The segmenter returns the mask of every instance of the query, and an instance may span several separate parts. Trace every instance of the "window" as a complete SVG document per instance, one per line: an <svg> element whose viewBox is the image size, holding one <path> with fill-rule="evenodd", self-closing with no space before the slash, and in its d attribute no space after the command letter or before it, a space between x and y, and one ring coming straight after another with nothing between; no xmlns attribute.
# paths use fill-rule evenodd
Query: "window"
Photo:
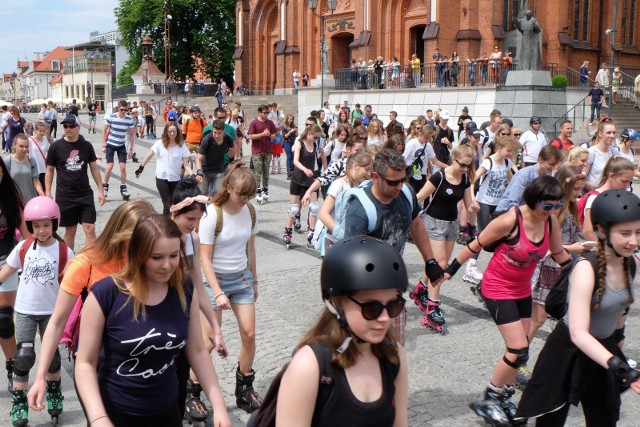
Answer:
<svg viewBox="0 0 640 427"><path fill-rule="evenodd" d="M622 5L622 15L620 35L620 43L624 46L633 46L636 44L634 39L635 35L634 29L636 8L635 7L636 0L623 0Z"/></svg>
<svg viewBox="0 0 640 427"><path fill-rule="evenodd" d="M56 71L60 71L60 61L58 60L52 60L51 62L51 66L52 70Z"/></svg>
<svg viewBox="0 0 640 427"><path fill-rule="evenodd" d="M574 40L583 41L588 41L589 19L590 8L591 0L574 0L573 21L573 36Z"/></svg>
<svg viewBox="0 0 640 427"><path fill-rule="evenodd" d="M514 14L520 15L521 0L504 0L503 7L503 27L504 31L509 31L515 29L513 22L513 18Z"/></svg>

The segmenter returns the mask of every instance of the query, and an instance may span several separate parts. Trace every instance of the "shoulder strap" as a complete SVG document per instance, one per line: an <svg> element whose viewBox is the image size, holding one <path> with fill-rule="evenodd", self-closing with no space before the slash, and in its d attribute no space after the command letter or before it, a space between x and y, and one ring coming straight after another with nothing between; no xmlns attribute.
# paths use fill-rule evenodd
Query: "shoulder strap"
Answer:
<svg viewBox="0 0 640 427"><path fill-rule="evenodd" d="M334 383L334 370L331 363L332 359L331 351L327 344L323 342L315 342L309 344L315 355L318 361L319 369L319 382L318 393L314 410L314 421L318 420L320 415L321 410L325 405L329 399ZM316 425L318 422L312 422L312 425Z"/></svg>
<svg viewBox="0 0 640 427"><path fill-rule="evenodd" d="M348 191L359 200L364 210L367 215L368 221L368 232L371 233L375 227L377 220L377 211L374 204L365 191L363 187L356 187L346 191Z"/></svg>
<svg viewBox="0 0 640 427"><path fill-rule="evenodd" d="M222 230L223 222L223 211L221 205L215 204L214 203L214 207L216 212L216 225L214 233L214 243L215 245L215 241L219 235Z"/></svg>
<svg viewBox="0 0 640 427"><path fill-rule="evenodd" d="M183 127L184 132L182 133L186 133L187 131L190 120L191 119L186 119L186 120L184 124L184 129Z"/></svg>
<svg viewBox="0 0 640 427"><path fill-rule="evenodd" d="M248 202L247 205L250 214L252 226L252 231L255 226L256 222L256 213L255 206L250 202Z"/></svg>
<svg viewBox="0 0 640 427"><path fill-rule="evenodd" d="M422 212L426 214L440 188L444 179L444 174L443 169L439 169L435 174L440 173L441 177L440 181L437 186L436 189L431 195L429 202Z"/></svg>
<svg viewBox="0 0 640 427"><path fill-rule="evenodd" d="M408 200L411 208L412 213L414 208L413 203L413 196L411 191L409 187L406 183L404 183L402 188L402 192L407 200Z"/></svg>
<svg viewBox="0 0 640 427"><path fill-rule="evenodd" d="M20 265L21 263L22 268L24 268L24 263L27 251L33 244L35 249L35 242L36 238L32 236L33 237L28 237L23 243L19 251Z"/></svg>
<svg viewBox="0 0 640 427"><path fill-rule="evenodd" d="M46 158L43 153L43 152L34 137L30 137L29 139L31 140L38 149L44 161L45 160L46 162Z"/></svg>

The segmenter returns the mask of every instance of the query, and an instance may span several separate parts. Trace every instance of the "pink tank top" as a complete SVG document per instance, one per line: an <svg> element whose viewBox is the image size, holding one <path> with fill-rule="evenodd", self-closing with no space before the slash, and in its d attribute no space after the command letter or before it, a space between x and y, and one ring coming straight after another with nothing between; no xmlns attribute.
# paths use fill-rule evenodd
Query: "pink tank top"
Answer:
<svg viewBox="0 0 640 427"><path fill-rule="evenodd" d="M547 253L549 246L549 238L550 220L549 226L545 225L544 237L540 243L536 244L529 240L524 229L522 216L518 207L516 207L518 230L516 236L500 245L496 248L484 274L482 286L482 292L485 297L492 299L519 299L531 296L531 279L537 264Z"/></svg>

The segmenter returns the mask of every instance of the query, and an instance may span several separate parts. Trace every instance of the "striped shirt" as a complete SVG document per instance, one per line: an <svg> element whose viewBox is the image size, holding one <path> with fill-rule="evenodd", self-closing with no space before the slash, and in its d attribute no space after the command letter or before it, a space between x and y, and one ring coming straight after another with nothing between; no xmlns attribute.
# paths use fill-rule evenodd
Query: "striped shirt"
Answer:
<svg viewBox="0 0 640 427"><path fill-rule="evenodd" d="M110 129L108 138L107 143L113 146L119 147L126 143L126 138L130 128L134 128L134 122L131 116L127 115L122 118L118 117L117 112L107 117L106 122Z"/></svg>

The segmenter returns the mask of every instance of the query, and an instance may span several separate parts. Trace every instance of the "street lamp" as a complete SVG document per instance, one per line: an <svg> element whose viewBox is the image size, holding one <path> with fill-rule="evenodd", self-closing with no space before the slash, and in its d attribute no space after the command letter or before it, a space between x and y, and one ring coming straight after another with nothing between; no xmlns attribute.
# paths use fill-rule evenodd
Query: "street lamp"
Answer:
<svg viewBox="0 0 640 427"><path fill-rule="evenodd" d="M165 66L164 94L167 95L167 83L170 76L170 66L171 68L170 59L170 23L172 19L172 16L168 14L168 0L164 0L164 44Z"/></svg>
<svg viewBox="0 0 640 427"><path fill-rule="evenodd" d="M320 11L320 14L316 14L316 10L318 6L318 0L308 0L308 7L312 10L312 14L317 17L319 16L321 20L320 54L321 66L321 98L320 103L321 109L324 105L324 76L325 72L329 72L328 67L328 62L325 35L325 21L326 17ZM332 15L337 7L338 0L327 0L328 7Z"/></svg>
<svg viewBox="0 0 640 427"><path fill-rule="evenodd" d="M609 90L610 96L608 108L608 116L611 117L612 111L613 87L613 77L615 58L615 36L617 24L617 18L618 0L614 0L613 23L613 28L605 29L605 35L611 37L611 72L609 80Z"/></svg>

